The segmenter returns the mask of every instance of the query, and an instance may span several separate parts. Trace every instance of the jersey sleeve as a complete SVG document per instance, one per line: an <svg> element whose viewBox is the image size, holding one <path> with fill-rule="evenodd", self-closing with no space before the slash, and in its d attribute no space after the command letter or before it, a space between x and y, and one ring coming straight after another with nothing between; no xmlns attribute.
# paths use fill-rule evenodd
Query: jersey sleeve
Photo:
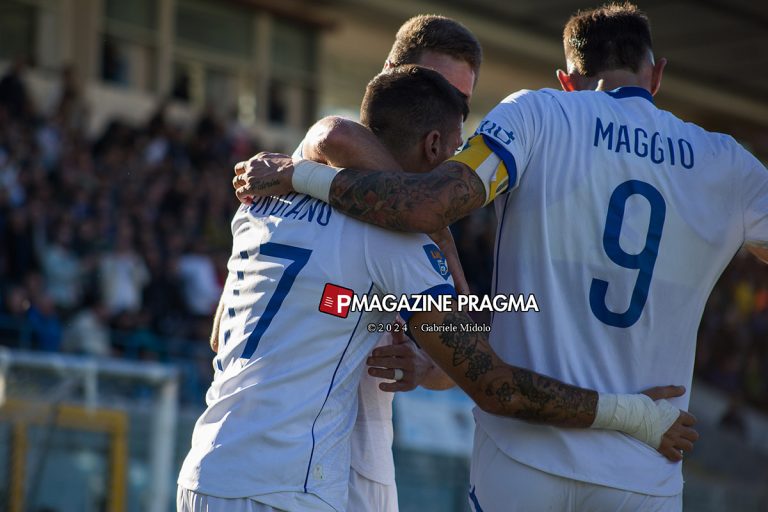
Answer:
<svg viewBox="0 0 768 512"><path fill-rule="evenodd" d="M768 244L768 169L755 157L742 149L742 156L747 174L744 182L743 205L744 227L744 237L746 243Z"/></svg>
<svg viewBox="0 0 768 512"><path fill-rule="evenodd" d="M366 264L374 285L385 294L402 295L456 295L452 278L448 269L447 262L442 252L430 238L422 234L395 233L371 226L367 226L364 243ZM413 314L409 311L403 310L398 313L407 322Z"/></svg>
<svg viewBox="0 0 768 512"><path fill-rule="evenodd" d="M536 135L536 127L540 124L543 113L537 91L524 90L511 95L499 104L483 119L475 133L467 142L462 151L450 159L463 163L473 169L481 179L485 187L487 204L506 191L516 188L527 164Z"/></svg>

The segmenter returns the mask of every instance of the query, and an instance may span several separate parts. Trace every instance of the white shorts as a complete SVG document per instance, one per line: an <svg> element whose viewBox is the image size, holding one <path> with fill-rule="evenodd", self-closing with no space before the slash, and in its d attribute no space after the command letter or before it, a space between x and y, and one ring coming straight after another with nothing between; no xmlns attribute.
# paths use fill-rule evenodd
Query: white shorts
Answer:
<svg viewBox="0 0 768 512"><path fill-rule="evenodd" d="M395 485L387 485L369 479L359 474L354 468L350 468L349 489L349 495L347 508L348 512L398 512L398 505L397 490Z"/></svg>
<svg viewBox="0 0 768 512"><path fill-rule="evenodd" d="M651 496L560 477L518 462L502 452L481 428L476 428L471 466L469 500L471 510L475 512L535 512L542 511L575 512L583 511L598 512L682 512L682 493L672 497Z"/></svg>
<svg viewBox="0 0 768 512"><path fill-rule="evenodd" d="M177 489L177 512L285 512L280 510L258 502L250 498L220 498L197 493L179 486Z"/></svg>

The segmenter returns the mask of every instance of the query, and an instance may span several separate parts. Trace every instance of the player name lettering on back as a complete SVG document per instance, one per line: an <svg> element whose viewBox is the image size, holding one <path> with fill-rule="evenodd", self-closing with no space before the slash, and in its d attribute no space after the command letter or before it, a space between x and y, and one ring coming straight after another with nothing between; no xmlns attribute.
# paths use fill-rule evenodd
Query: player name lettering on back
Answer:
<svg viewBox="0 0 768 512"><path fill-rule="evenodd" d="M655 164L667 164L671 166L681 166L686 169L692 169L694 165L694 152L692 144L686 139L669 137L656 132L650 132L641 127L631 127L611 121L605 122L599 117L595 117L594 147L601 148L618 153L634 154L638 157L648 159Z"/></svg>
<svg viewBox="0 0 768 512"><path fill-rule="evenodd" d="M266 196L255 199L248 209L249 213L255 216L277 216L283 218L290 218L300 220L304 220L310 223L315 222L321 226L327 226L330 221L333 210L331 206L324 202L305 195L294 192L281 196Z"/></svg>

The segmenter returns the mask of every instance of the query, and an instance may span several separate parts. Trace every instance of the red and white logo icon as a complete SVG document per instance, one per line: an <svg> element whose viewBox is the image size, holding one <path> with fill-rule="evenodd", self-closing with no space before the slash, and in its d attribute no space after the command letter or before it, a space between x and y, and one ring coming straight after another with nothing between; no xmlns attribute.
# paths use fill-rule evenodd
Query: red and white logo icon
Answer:
<svg viewBox="0 0 768 512"><path fill-rule="evenodd" d="M323 294L319 306L319 311L330 315L342 318L347 318L354 293L352 289L346 288L329 283L324 286Z"/></svg>

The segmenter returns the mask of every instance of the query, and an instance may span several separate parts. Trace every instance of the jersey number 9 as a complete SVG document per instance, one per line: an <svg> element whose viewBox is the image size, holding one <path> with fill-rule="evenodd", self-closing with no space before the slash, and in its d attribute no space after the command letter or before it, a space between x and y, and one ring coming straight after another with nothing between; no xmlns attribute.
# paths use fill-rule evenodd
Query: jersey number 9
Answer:
<svg viewBox="0 0 768 512"><path fill-rule="evenodd" d="M615 327L626 328L635 324L639 319L646 302L657 257L666 214L666 204L660 192L650 184L636 180L629 180L618 186L611 195L603 236L603 248L610 259L623 268L639 270L628 309L621 314L609 310L605 302L609 282L594 277L590 288L589 299L592 312L601 322ZM620 247L620 237L627 200L634 195L642 195L650 203L650 218L644 249L637 254L629 254Z"/></svg>

